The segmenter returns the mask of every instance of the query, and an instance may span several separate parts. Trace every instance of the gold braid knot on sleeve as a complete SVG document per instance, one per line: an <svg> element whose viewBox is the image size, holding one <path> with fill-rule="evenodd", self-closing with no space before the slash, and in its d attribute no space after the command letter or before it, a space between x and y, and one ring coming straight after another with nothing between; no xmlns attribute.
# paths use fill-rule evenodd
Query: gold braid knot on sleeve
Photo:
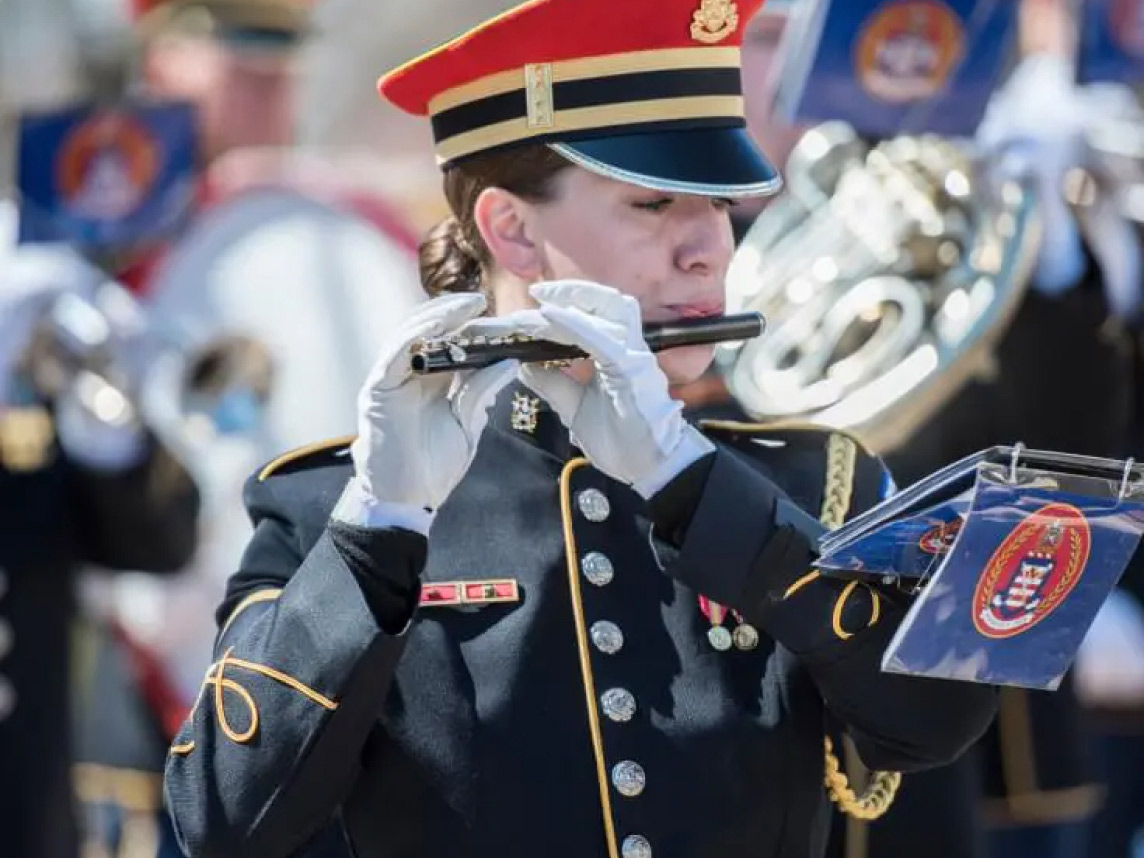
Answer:
<svg viewBox="0 0 1144 858"><path fill-rule="evenodd" d="M898 772L872 771L869 783L861 796L855 793L835 752L831 738L827 735L824 739L825 769L825 784L831 799L843 812L856 819L868 821L878 819L888 811L900 786L902 775ZM828 445L826 479L820 522L829 529L835 529L843 524L851 502L857 447L853 439L838 433L832 433Z"/></svg>

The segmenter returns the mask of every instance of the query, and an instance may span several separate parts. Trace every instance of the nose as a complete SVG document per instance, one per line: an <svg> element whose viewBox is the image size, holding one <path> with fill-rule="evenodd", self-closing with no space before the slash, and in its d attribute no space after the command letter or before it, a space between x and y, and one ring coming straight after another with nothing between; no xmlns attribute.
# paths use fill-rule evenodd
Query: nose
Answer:
<svg viewBox="0 0 1144 858"><path fill-rule="evenodd" d="M719 276L728 268L733 250L733 236L729 217L726 211L715 206L708 200L698 199L688 217L682 220L676 251L676 266L683 272L692 276L707 277Z"/></svg>

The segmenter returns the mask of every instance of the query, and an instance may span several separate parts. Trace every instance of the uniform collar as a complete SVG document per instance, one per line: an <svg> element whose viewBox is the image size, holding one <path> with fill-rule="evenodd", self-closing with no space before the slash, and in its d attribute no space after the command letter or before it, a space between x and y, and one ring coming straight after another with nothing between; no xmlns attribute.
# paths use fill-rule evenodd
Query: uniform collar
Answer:
<svg viewBox="0 0 1144 858"><path fill-rule="evenodd" d="M500 431L565 461L578 454L565 427L556 413L528 387L519 382L514 382L502 390L490 412L489 423Z"/></svg>

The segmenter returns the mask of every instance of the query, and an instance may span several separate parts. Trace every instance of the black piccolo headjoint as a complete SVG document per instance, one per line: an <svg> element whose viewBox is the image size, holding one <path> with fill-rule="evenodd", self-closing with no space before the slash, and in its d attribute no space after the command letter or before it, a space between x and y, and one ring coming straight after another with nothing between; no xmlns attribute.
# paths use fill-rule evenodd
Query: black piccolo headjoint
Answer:
<svg viewBox="0 0 1144 858"><path fill-rule="evenodd" d="M506 359L516 359L525 363L566 362L587 357L579 348L525 336L510 336L493 338L446 338L422 341L413 347L411 361L413 372L420 374L447 372L481 368ZM652 352L694 345L714 344L751 339L762 334L766 324L763 316L755 311L723 316L680 319L669 322L649 323L643 327L645 341Z"/></svg>

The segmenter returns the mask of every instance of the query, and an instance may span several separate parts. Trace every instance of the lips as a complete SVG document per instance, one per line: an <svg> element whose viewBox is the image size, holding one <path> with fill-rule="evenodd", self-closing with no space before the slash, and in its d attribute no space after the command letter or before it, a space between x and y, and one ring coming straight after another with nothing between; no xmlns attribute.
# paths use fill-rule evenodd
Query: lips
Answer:
<svg viewBox="0 0 1144 858"><path fill-rule="evenodd" d="M724 311L724 305L722 301L708 301L683 304L668 305L667 309L678 318L701 318L722 315Z"/></svg>

